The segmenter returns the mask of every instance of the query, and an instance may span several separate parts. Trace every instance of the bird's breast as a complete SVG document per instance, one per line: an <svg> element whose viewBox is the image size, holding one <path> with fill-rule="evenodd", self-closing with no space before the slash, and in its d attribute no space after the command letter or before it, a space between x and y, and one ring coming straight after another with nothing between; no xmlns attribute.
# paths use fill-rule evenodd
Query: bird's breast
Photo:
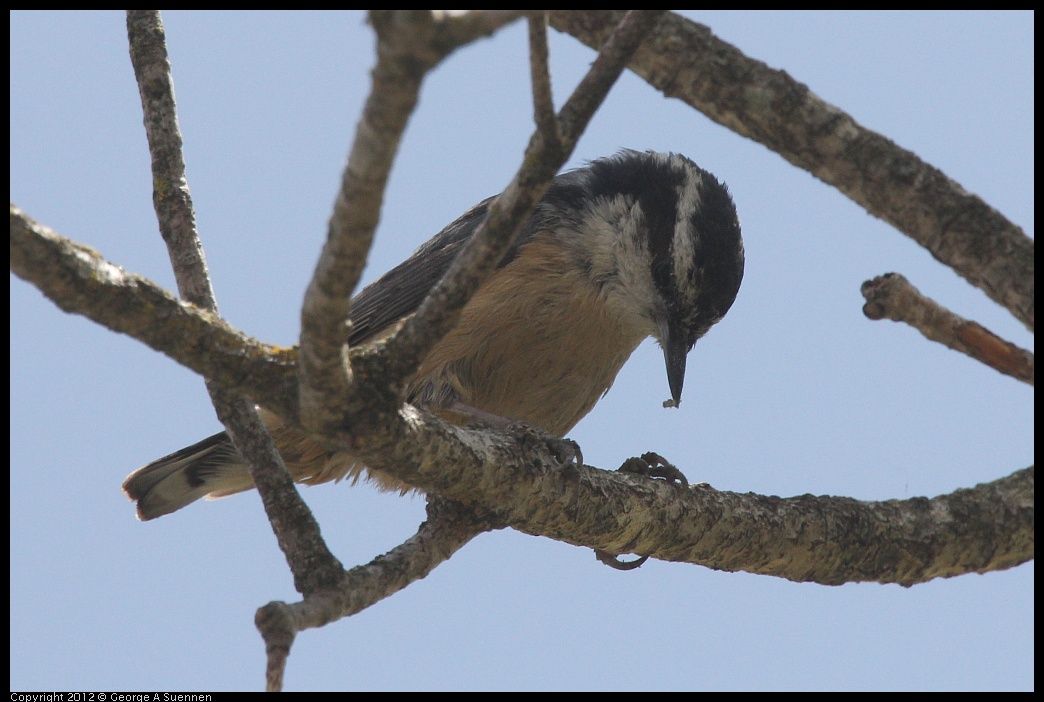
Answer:
<svg viewBox="0 0 1044 702"><path fill-rule="evenodd" d="M536 237L521 250L512 262L491 276L463 310L457 326L436 346L422 364L411 386L413 399L434 409L456 400L501 417L530 424L557 435L564 435L588 412L612 384L620 368L647 333L614 312L602 293L549 237Z"/></svg>

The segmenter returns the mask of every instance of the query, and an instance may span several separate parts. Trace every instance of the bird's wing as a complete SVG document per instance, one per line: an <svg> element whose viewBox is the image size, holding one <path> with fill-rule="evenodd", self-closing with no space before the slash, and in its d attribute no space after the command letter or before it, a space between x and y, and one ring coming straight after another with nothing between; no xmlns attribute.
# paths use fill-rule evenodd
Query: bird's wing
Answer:
<svg viewBox="0 0 1044 702"><path fill-rule="evenodd" d="M348 343L357 345L375 337L391 325L414 313L431 290L447 271L453 261L484 219L493 198L488 198L465 213L426 243L406 260L364 289L353 299L351 307L352 332Z"/></svg>

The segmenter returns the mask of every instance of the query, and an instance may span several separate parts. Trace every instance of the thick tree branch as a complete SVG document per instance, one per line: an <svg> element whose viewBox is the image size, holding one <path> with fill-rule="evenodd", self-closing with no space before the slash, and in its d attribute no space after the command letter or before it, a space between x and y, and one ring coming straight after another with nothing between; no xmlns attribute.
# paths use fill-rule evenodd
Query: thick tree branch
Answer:
<svg viewBox="0 0 1044 702"><path fill-rule="evenodd" d="M230 326L227 322L211 313L174 296L159 286L106 260L95 250L67 239L33 220L12 204L10 208L10 260L12 272L32 284L63 311L81 315L115 332L128 335L221 386L247 395L284 417L296 417L296 351L263 343Z"/></svg>
<svg viewBox="0 0 1044 702"><path fill-rule="evenodd" d="M874 215L890 223L1005 308L1032 330L1034 326L1034 243L1019 227L935 168L883 136L864 127L836 107L825 102L785 72L770 68L714 36L709 28L672 14L665 18L628 67L666 95L680 99L717 122L760 143L839 190ZM561 11L551 11L550 25L598 49L620 19L621 11Z"/></svg>
<svg viewBox="0 0 1044 702"><path fill-rule="evenodd" d="M938 497L871 503L846 498L809 495L787 498L715 491L704 484L680 488L661 481L584 466L560 465L548 451L536 451L518 438L495 432L467 430L424 417L407 407L404 412L410 431L394 444L395 450L366 457L367 463L422 489L470 505L494 510L499 520L518 530L616 554L634 553L732 571L739 570L825 584L859 581L896 582L906 585L964 573L1008 568L1033 558L1034 498L1032 468L975 488Z"/></svg>
<svg viewBox="0 0 1044 702"><path fill-rule="evenodd" d="M1000 372L1032 385L1035 377L1033 354L1001 338L978 323L965 319L946 309L933 300L925 296L904 277L897 273L889 273L863 283L861 290L866 300L863 310L868 319L877 320L886 318L911 325L929 339L972 357Z"/></svg>
<svg viewBox="0 0 1044 702"><path fill-rule="evenodd" d="M578 545L617 553L636 552L658 558L830 584L863 579L911 584L936 577L1010 567L1033 557L1033 469L991 483L937 498L875 503L839 498L806 496L786 499L716 491L701 485L682 490L657 481L585 467L560 466L548 451L540 451L511 435L453 427L408 406L401 409L402 430L381 447L359 446L366 463L430 492L494 513L504 525ZM44 291L63 310L81 313L111 329L133 336L199 372L217 369L256 389L255 399L277 399L283 395L263 386L274 377L281 383L293 375L293 357L257 345L242 357L232 352L243 340L220 321L103 261L92 250L45 237L12 208L11 243L12 270ZM345 435L338 442L347 447L352 437ZM171 334L161 333L159 327L172 327Z"/></svg>

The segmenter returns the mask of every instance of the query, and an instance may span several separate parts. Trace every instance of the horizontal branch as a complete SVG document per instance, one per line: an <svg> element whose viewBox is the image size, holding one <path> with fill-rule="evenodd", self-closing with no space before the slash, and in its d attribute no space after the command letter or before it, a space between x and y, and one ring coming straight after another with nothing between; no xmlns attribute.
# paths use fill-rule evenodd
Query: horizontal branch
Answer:
<svg viewBox="0 0 1044 702"><path fill-rule="evenodd" d="M1034 241L991 206L912 153L883 136L863 126L837 107L830 105L784 71L775 70L714 36L709 28L671 13L662 20L628 65L637 74L668 96L678 98L722 125L765 146L834 187L873 214L897 228L1004 307L1031 330L1034 326ZM560 11L550 12L550 25L597 49L621 17L621 11Z"/></svg>
<svg viewBox="0 0 1044 702"><path fill-rule="evenodd" d="M493 512L508 526L524 532L616 554L632 553L730 571L743 571L830 585L854 581L893 582L910 585L939 577L1009 568L1033 558L1034 500L1032 467L994 482L939 497L868 503L848 498L810 495L788 498L717 491L703 484L682 488L661 481L584 466L559 466L550 450L537 450L523 437L498 432L469 430L446 424L406 406L402 414L406 431L389 443L393 450L365 455L366 463L426 491Z"/></svg>
<svg viewBox="0 0 1044 702"><path fill-rule="evenodd" d="M1011 567L1033 557L1033 469L997 481L937 498L871 503L846 498L802 496L788 499L716 491L700 484L683 490L654 480L582 466L562 468L549 450L540 450L511 434L454 427L406 404L387 426L373 425L366 441L346 435L328 438L356 452L365 463L419 488L488 512L515 529L613 553L637 553L725 570L741 570L830 585L859 579L911 584L939 577ZM110 329L134 337L197 372L220 379L278 412L291 410L295 373L294 354L248 339L218 319L105 261L93 250L69 241L33 222L11 206L11 270L39 288L63 310L82 314Z"/></svg>

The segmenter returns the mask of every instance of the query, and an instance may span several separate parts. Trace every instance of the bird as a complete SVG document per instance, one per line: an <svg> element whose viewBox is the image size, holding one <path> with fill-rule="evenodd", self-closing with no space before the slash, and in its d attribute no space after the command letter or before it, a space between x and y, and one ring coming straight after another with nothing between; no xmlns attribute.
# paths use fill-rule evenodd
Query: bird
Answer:
<svg viewBox="0 0 1044 702"><path fill-rule="evenodd" d="M652 336L663 349L671 406L680 404L688 352L734 304L743 277L744 251L737 211L728 187L682 154L624 150L556 175L500 263L463 308L456 326L434 345L407 383L405 400L459 425L490 417L533 428L563 438L609 390L622 366L642 341ZM350 301L350 346L362 345L389 335L415 311L483 221L495 196L476 204ZM224 431L140 467L125 479L122 492L137 505L137 517L144 521L174 512L202 497L212 499L254 488L246 464ZM365 475L383 489L407 492L411 486L361 464L347 451L331 451L261 407L261 415L294 480L311 485Z"/></svg>

